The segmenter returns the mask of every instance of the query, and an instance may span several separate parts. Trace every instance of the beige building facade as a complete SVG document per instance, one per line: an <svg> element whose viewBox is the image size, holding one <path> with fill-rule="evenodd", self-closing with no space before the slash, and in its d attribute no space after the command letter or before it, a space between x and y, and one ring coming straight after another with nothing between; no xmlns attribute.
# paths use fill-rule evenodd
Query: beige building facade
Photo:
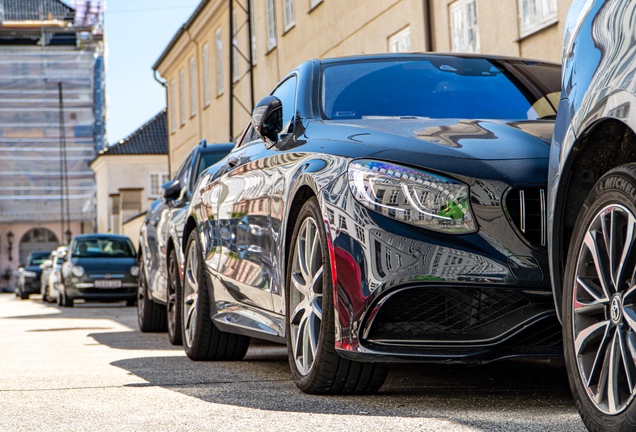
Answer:
<svg viewBox="0 0 636 432"><path fill-rule="evenodd" d="M526 57L560 63L564 23L571 0L291 0L203 0L189 19L179 30L153 67L165 82L168 116L169 158L170 172L174 174L189 152L203 138L210 143L234 141L248 124L252 105L249 67L250 39L252 43L252 74L254 103L270 92L285 75L305 60L364 54L395 52L468 52ZM252 37L246 24L248 1L251 8ZM230 88L234 94L232 131L230 129Z"/></svg>

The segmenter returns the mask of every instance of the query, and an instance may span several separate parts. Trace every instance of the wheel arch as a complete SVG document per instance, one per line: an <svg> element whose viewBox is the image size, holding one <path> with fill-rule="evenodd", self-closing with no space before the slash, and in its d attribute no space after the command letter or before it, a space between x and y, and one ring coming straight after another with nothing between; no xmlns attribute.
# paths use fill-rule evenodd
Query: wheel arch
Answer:
<svg viewBox="0 0 636 432"><path fill-rule="evenodd" d="M630 126L619 120L612 118L603 118L588 126L574 143L567 159L562 163L564 168L561 174L561 180L565 185L558 193L554 210L555 228L553 235L553 249L556 256L554 263L553 270L559 273L553 278L554 284L553 288L557 305L557 312L561 317L564 270L572 236L577 219L584 202L597 181L606 173L612 169L627 163L636 162L636 134Z"/></svg>
<svg viewBox="0 0 636 432"><path fill-rule="evenodd" d="M186 224L185 224L182 238L182 242L181 246L183 251L185 251L187 245L188 239L192 231L197 228L197 223L195 217L191 215L187 217Z"/></svg>
<svg viewBox="0 0 636 432"><path fill-rule="evenodd" d="M312 187L307 184L302 184L296 191L290 205L285 230L285 254L284 261L285 269L284 276L286 279L287 269L289 264L288 261L289 257L287 251L290 251L291 241L293 236L294 228L300 212L304 204L312 197L317 197L317 194Z"/></svg>

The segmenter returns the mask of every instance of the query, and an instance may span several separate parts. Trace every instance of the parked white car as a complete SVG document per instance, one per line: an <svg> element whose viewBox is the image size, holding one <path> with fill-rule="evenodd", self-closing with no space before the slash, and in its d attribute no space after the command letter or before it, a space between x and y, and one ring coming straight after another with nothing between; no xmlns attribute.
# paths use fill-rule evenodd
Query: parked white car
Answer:
<svg viewBox="0 0 636 432"><path fill-rule="evenodd" d="M60 246L58 249L52 252L52 266L46 277L42 276L42 287L41 289L43 301L51 303L56 301L59 289L59 285L61 281L61 270L65 255L66 255L68 248L67 246Z"/></svg>

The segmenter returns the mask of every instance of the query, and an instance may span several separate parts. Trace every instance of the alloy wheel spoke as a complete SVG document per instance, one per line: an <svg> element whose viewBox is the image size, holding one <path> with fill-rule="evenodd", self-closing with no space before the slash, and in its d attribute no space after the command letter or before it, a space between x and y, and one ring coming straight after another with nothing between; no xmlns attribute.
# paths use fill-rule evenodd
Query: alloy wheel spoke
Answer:
<svg viewBox="0 0 636 432"><path fill-rule="evenodd" d="M632 374L633 371L633 359L628 352L626 345L627 342L624 340L622 332L618 331L619 336L618 338L618 342L620 353L620 358L622 362L623 367L625 371L626 381L629 389L629 393L632 394L634 393L634 384ZM630 364L631 359L632 363Z"/></svg>
<svg viewBox="0 0 636 432"><path fill-rule="evenodd" d="M636 293L636 285L633 285L625 292L623 296L623 300L629 296L631 296L635 291Z"/></svg>
<svg viewBox="0 0 636 432"><path fill-rule="evenodd" d="M603 303L609 303L609 297L605 291L601 287L601 291L603 291L604 296L599 296L597 292L593 288L592 281L588 281L584 280L584 278L579 276L577 279L577 285L582 287L588 294L598 302Z"/></svg>
<svg viewBox="0 0 636 432"><path fill-rule="evenodd" d="M598 247L598 243L596 239L598 232L591 233L593 232L587 231L584 242L591 254L597 274L601 283L601 287L606 298L611 298L610 284L607 279L606 270L602 262L602 259L600 255L600 251Z"/></svg>
<svg viewBox="0 0 636 432"><path fill-rule="evenodd" d="M628 258L632 252L632 246L634 238L635 229L636 225L636 219L630 214L628 214L627 221L625 240L622 252L617 264L615 272L614 271L612 275L614 279L614 283L616 287L619 287L623 278L623 274L626 269L625 265ZM615 267L610 267L613 269Z"/></svg>
<svg viewBox="0 0 636 432"><path fill-rule="evenodd" d="M308 341L311 352L312 360L315 356L317 349L318 336L319 326L320 325L316 326L316 321L317 321L315 316L311 316L308 320Z"/></svg>
<svg viewBox="0 0 636 432"><path fill-rule="evenodd" d="M299 236L296 247L297 251L298 259L298 265L302 274L304 278L309 279L309 272L306 260L307 256L303 254L305 247L306 241L301 240L301 237Z"/></svg>
<svg viewBox="0 0 636 432"><path fill-rule="evenodd" d="M632 331L636 331L636 311L629 307L624 306L623 309L623 316L625 320L629 326L632 330Z"/></svg>
<svg viewBox="0 0 636 432"><path fill-rule="evenodd" d="M302 300L296 307L292 313L290 319L290 323L294 323L298 322L300 323L307 310L306 300Z"/></svg>
<svg viewBox="0 0 636 432"><path fill-rule="evenodd" d="M605 304L596 301L589 303L581 303L577 302L574 310L576 314L583 315L591 315L598 314L604 312L606 308Z"/></svg>
<svg viewBox="0 0 636 432"><path fill-rule="evenodd" d="M301 275L297 273L293 273L291 278L293 286L293 287L305 297L308 297L309 295L308 289L305 281Z"/></svg>
<svg viewBox="0 0 636 432"><path fill-rule="evenodd" d="M617 345L617 340L620 331L616 330L609 347L609 364L607 381L608 393L608 402L610 414L616 413L620 402L618 391L618 356L616 355Z"/></svg>
<svg viewBox="0 0 636 432"><path fill-rule="evenodd" d="M322 284L317 284L317 282L322 282L319 280L322 276L323 272L323 266L319 266L321 267L317 270L312 279L312 285L314 292L320 292L321 290L316 290L317 285L321 285ZM321 288L321 286L318 287Z"/></svg>
<svg viewBox="0 0 636 432"><path fill-rule="evenodd" d="M323 299L321 294L314 296L314 298L312 304L312 309L313 313L318 319L322 320L322 303Z"/></svg>
<svg viewBox="0 0 636 432"><path fill-rule="evenodd" d="M594 324L581 331L576 337L575 342L575 353L580 356L582 348L590 342L596 340L595 337L602 333L606 335L607 329L609 325L609 321L605 320ZM603 340L605 337L603 335Z"/></svg>
<svg viewBox="0 0 636 432"><path fill-rule="evenodd" d="M587 384L588 387L592 386L596 376L599 367L603 367L602 368L599 374L599 382L602 380L606 362L607 346L609 330L609 326L607 326L604 333L600 344L597 350L595 358L589 373ZM597 389L597 393L601 390Z"/></svg>

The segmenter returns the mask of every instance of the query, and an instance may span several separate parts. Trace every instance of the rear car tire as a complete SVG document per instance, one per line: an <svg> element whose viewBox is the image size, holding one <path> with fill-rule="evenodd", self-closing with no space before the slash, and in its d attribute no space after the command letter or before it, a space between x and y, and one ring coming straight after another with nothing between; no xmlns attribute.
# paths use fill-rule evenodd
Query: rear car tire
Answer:
<svg viewBox="0 0 636 432"><path fill-rule="evenodd" d="M364 394L376 392L382 386L390 367L383 363L362 363L342 358L335 350L335 325L332 274L326 232L317 199L313 196L304 205L300 211L294 229L290 249L287 275L286 330L289 362L294 382L303 392L313 394Z"/></svg>
<svg viewBox="0 0 636 432"><path fill-rule="evenodd" d="M217 360L232 361L241 360L245 355L249 346L250 338L246 336L225 332L218 329L210 317L210 297L204 263L197 235L197 230L193 230L188 239L186 250L184 283L182 292L183 298L181 302L182 312L182 337L184 349L189 358L196 361Z"/></svg>
<svg viewBox="0 0 636 432"><path fill-rule="evenodd" d="M181 306L182 300L182 290L177 258L176 250L172 248L168 261L168 272L167 276L168 292L168 300L166 306L167 323L169 340L173 345L182 345L182 310Z"/></svg>
<svg viewBox="0 0 636 432"><path fill-rule="evenodd" d="M150 298L146 281L145 270L141 267L138 279L137 312L139 328L141 332L161 332L166 331L166 324L165 309L160 305L156 303Z"/></svg>
<svg viewBox="0 0 636 432"><path fill-rule="evenodd" d="M73 300L67 297L64 291L60 292L58 292L57 302L58 306L63 307L74 307L74 303Z"/></svg>
<svg viewBox="0 0 636 432"><path fill-rule="evenodd" d="M587 428L591 431L636 431L636 321L636 202L636 164L627 164L609 171L595 185L583 205L576 222L567 258L563 291L563 321L565 358L569 381L577 408Z"/></svg>
<svg viewBox="0 0 636 432"><path fill-rule="evenodd" d="M19 294L19 296L21 300L25 300L29 299L29 294L21 291Z"/></svg>

